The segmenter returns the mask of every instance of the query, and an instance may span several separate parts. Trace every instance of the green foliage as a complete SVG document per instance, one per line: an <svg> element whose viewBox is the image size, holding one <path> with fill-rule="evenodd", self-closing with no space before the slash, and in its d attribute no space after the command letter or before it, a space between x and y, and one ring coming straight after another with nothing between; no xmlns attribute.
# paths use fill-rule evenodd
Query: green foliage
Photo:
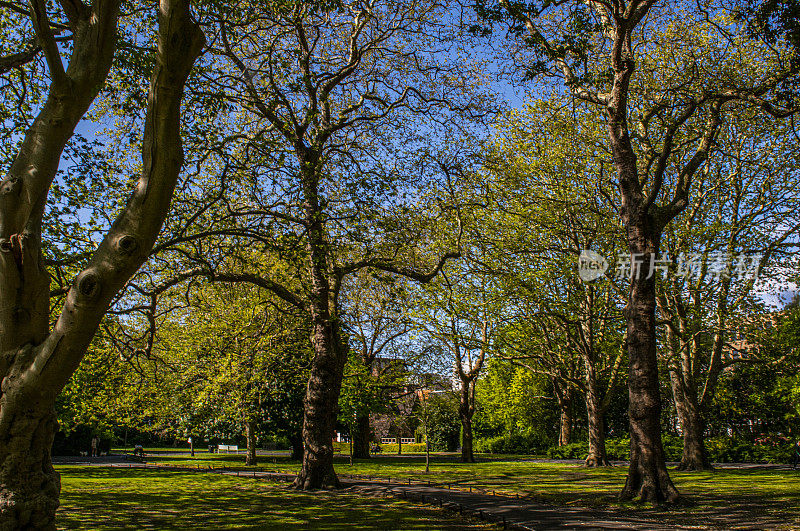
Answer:
<svg viewBox="0 0 800 531"><path fill-rule="evenodd" d="M710 461L720 463L791 463L792 441L785 437L768 437L754 441L741 438L719 436L706 439L706 448ZM576 442L565 446L549 448L546 453L547 457L553 459L585 459L588 454L588 442ZM610 460L628 460L630 453L630 438L615 438L606 440L606 450ZM682 456L682 438L664 434L662 440L666 461L679 462Z"/></svg>
<svg viewBox="0 0 800 531"><path fill-rule="evenodd" d="M430 393L420 406L419 416L423 419L415 434L424 441L425 434L425 426L427 423L430 451L453 451L459 446L461 425L458 413L458 399L453 393Z"/></svg>
<svg viewBox="0 0 800 531"><path fill-rule="evenodd" d="M475 443L475 448L476 452L498 454L512 454L541 455L552 441L550 438L541 438L537 433L533 433L527 436L516 434L509 434L491 438L478 439Z"/></svg>
<svg viewBox="0 0 800 531"><path fill-rule="evenodd" d="M527 453L543 451L549 445L556 434L552 427L558 423L554 400L550 399L551 387L546 377L536 374L525 368L500 360L492 360L489 365L486 376L479 381L476 387L476 400L480 406L474 420L476 434L478 434L477 451L485 451L503 453ZM490 450L488 444L508 450Z"/></svg>

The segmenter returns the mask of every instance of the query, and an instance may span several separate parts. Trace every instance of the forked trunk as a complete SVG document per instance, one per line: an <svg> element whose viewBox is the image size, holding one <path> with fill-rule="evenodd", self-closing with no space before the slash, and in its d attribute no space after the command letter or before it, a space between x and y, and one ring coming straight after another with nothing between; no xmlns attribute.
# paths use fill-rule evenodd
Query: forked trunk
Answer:
<svg viewBox="0 0 800 531"><path fill-rule="evenodd" d="M368 414L357 418L353 435L353 457L356 458L366 459L370 458L369 448L370 446L370 420Z"/></svg>
<svg viewBox="0 0 800 531"><path fill-rule="evenodd" d="M246 426L247 452L245 466L257 466L256 430L255 421L252 419L248 419Z"/></svg>
<svg viewBox="0 0 800 531"><path fill-rule="evenodd" d="M658 504L676 502L680 496L667 472L662 442L660 421L661 407L656 348L655 309L655 275L649 275L650 260L659 250L658 238L654 233L649 216L640 213L627 223L629 249L633 260L641 263L641 271L633 266L628 305L626 310L629 365L629 409L631 448L631 459L627 479L620 497L624 499L637 499Z"/></svg>

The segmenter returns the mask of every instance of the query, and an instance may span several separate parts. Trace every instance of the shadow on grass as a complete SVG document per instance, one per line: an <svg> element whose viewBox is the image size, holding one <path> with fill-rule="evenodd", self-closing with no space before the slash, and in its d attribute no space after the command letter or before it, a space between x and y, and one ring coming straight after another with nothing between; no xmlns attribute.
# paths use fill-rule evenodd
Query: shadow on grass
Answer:
<svg viewBox="0 0 800 531"><path fill-rule="evenodd" d="M298 492L279 485L253 479L233 478L206 473L91 467L62 467L62 502L58 514L58 527L69 529L301 529L469 529L478 527L435 509L417 506L399 500L362 497L349 492Z"/></svg>

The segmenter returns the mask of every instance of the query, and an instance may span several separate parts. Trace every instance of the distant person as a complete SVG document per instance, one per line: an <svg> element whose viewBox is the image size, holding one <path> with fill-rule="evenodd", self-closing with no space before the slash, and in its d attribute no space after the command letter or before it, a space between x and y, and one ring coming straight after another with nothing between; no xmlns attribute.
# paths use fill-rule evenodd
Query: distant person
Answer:
<svg viewBox="0 0 800 531"><path fill-rule="evenodd" d="M792 460L793 458L792 467L794 469L796 469L798 462L800 462L800 439L799 441L798 439L793 448L793 453Z"/></svg>
<svg viewBox="0 0 800 531"><path fill-rule="evenodd" d="M91 443L91 456L96 458L99 454L99 439L96 435L92 438Z"/></svg>
<svg viewBox="0 0 800 531"><path fill-rule="evenodd" d="M134 448L133 455L135 456L144 457L144 453L143 446L139 444L136 444Z"/></svg>
<svg viewBox="0 0 800 531"><path fill-rule="evenodd" d="M190 436L187 441L189 443L191 455L193 458L195 454L194 455L193 440L191 436Z"/></svg>

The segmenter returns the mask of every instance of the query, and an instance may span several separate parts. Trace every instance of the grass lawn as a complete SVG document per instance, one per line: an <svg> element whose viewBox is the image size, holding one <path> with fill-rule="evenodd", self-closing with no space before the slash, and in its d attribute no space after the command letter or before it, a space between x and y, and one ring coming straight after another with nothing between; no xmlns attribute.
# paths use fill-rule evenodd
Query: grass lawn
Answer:
<svg viewBox="0 0 800 531"><path fill-rule="evenodd" d="M214 474L142 469L129 469L88 466L58 466L62 479L61 505L57 515L57 524L60 529L304 529L442 529L484 529L483 525L434 508L390 498L372 498L349 492L324 492L306 493L290 490L285 485L250 479L226 477Z"/></svg>
<svg viewBox="0 0 800 531"><path fill-rule="evenodd" d="M719 522L722 527L727 523L748 521L759 527L780 522L800 527L800 471L760 469L719 469L714 472L687 472L671 471L671 475L678 488L688 499L688 504L665 512L648 507L620 503L615 499L624 482L627 468L622 466L598 469L588 469L577 465L533 462L521 460L487 460L474 464L464 464L439 456L431 463L431 474L424 474L424 458L416 456L397 457L381 456L368 460L358 460L352 467L344 456L336 458L336 469L341 474L357 474L456 484L462 488L475 487L502 492L528 495L539 501L553 504L611 508L616 511L635 512L644 516L653 516L666 523L696 523ZM198 464L231 467L243 467L244 455L197 454L193 460L183 456L166 456L147 459L153 463ZM261 459L260 469L295 473L300 465L283 457L266 456Z"/></svg>

